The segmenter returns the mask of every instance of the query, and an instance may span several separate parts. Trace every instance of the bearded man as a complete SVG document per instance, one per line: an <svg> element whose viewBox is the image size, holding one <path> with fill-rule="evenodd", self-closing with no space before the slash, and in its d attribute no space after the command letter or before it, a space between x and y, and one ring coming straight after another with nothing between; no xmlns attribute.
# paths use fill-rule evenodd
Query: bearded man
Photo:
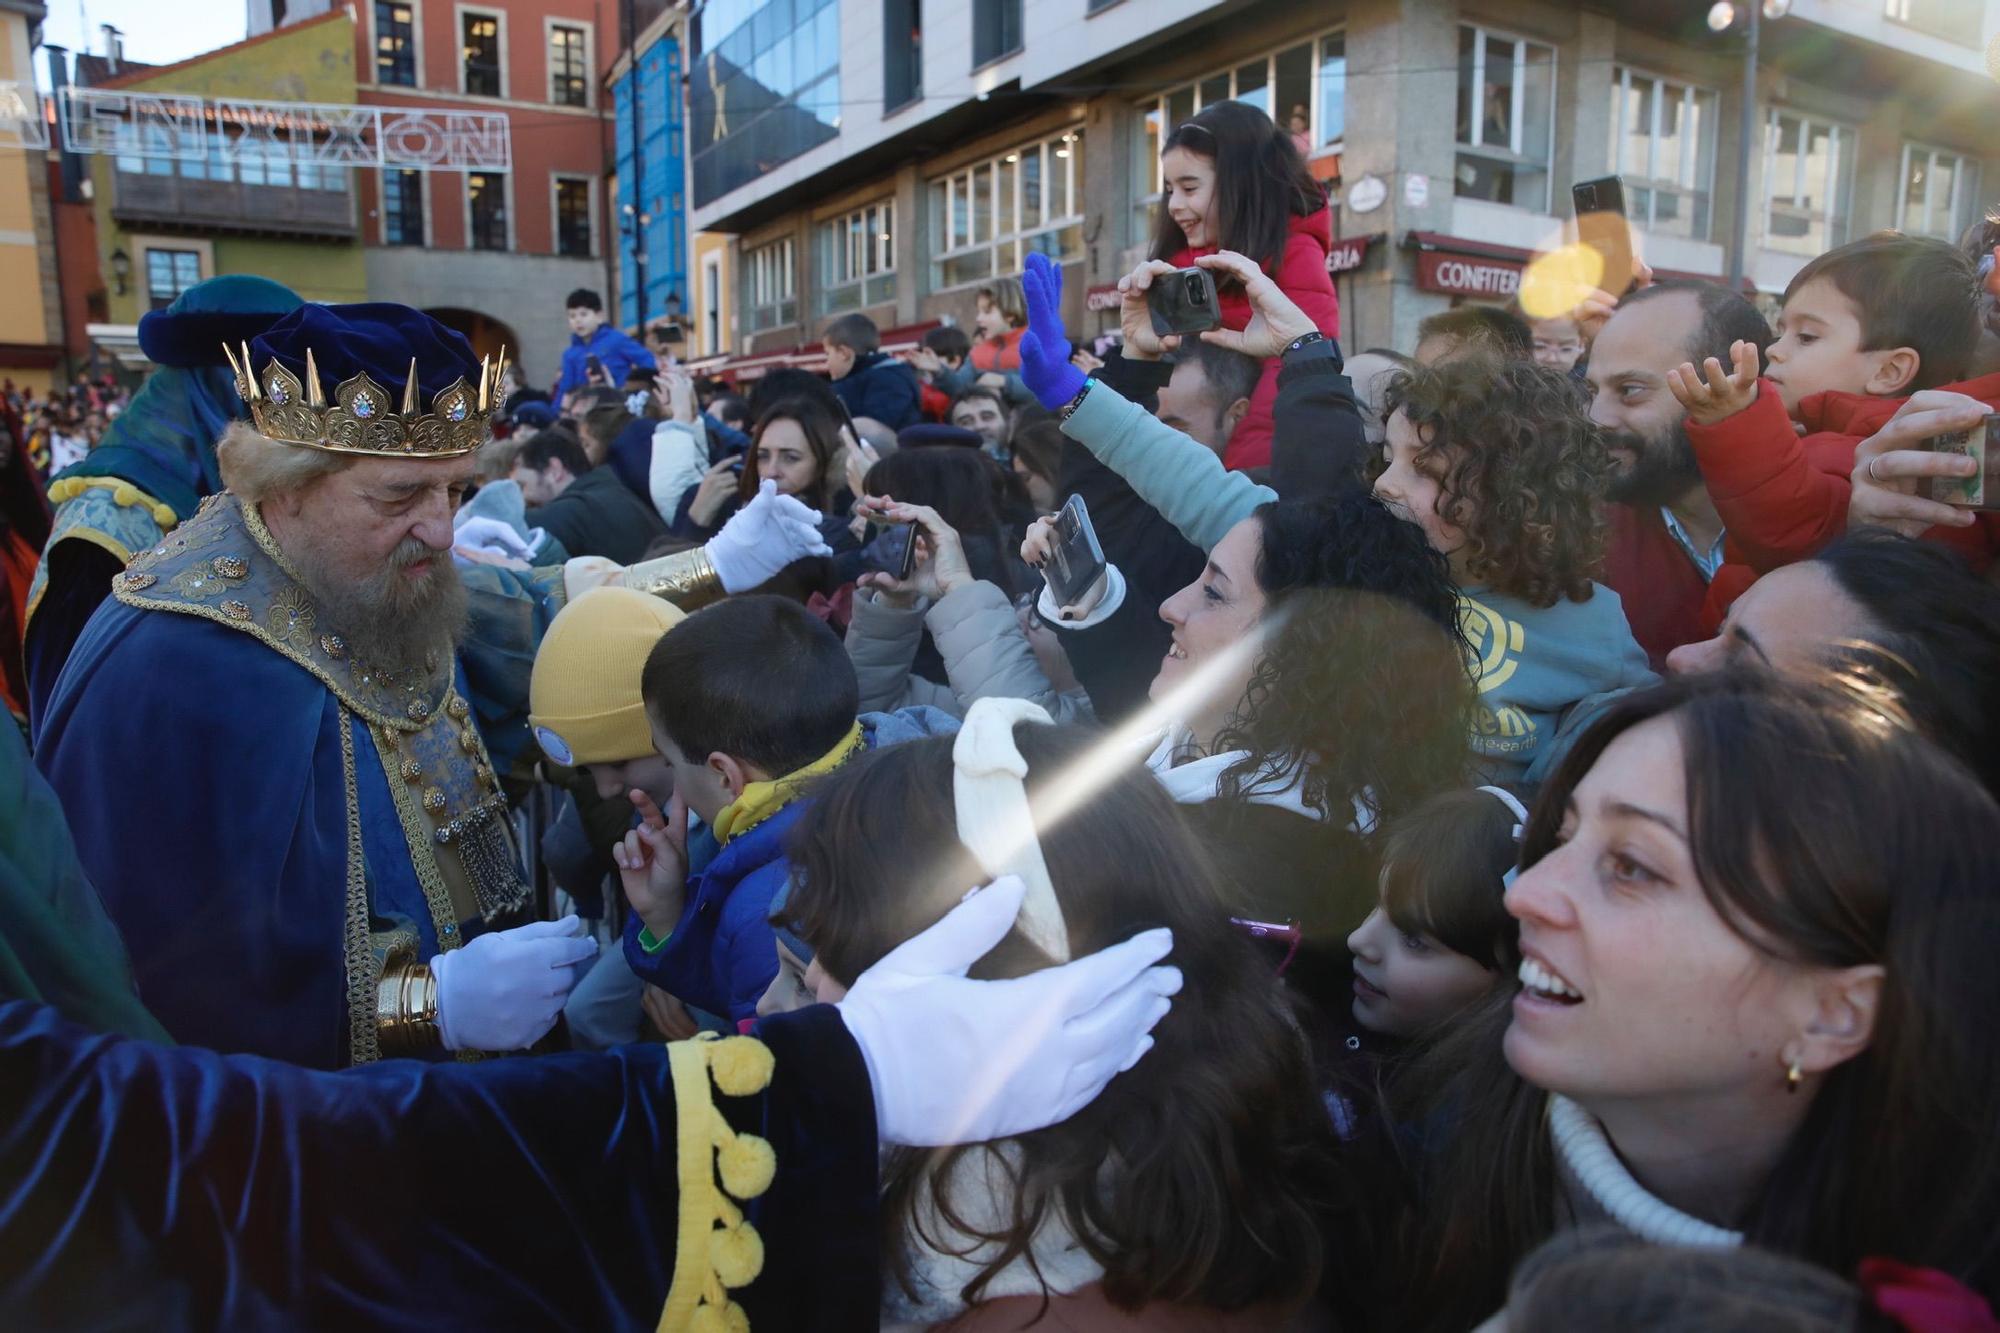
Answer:
<svg viewBox="0 0 2000 1333"><path fill-rule="evenodd" d="M1633 633L1657 672L1673 648L1712 637L1715 628L1704 616L1709 586L1722 561L1724 525L1705 486L1685 424L1685 413L1667 386L1666 375L1685 361L1700 365L1711 356L1729 363L1731 345L1742 339L1762 350L1773 339L1766 321L1747 300L1723 287L1705 282L1677 281L1652 284L1627 295L1591 343L1587 373L1592 395L1591 418L1599 426L1618 472L1608 491L1609 527L1603 581L1620 595Z"/></svg>
<svg viewBox="0 0 2000 1333"><path fill-rule="evenodd" d="M643 566L457 571L452 518L485 442L501 368L474 356L462 336L407 306L300 306L231 358L255 425L231 424L216 449L225 491L130 564L85 629L55 688L37 737L37 762L65 804L86 870L127 942L141 996L178 1041L330 1068L397 1054L523 1049L548 1031L591 944L562 923L524 922L528 903L494 752L504 765L524 737L528 669L540 633L571 592L609 577L691 604L763 582L792 559L823 551L811 513L762 495L705 548Z"/></svg>

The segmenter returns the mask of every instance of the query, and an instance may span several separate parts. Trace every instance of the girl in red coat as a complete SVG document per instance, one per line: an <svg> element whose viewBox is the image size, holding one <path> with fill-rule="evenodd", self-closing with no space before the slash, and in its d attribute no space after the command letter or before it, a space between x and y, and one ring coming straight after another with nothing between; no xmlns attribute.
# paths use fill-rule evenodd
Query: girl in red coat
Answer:
<svg viewBox="0 0 2000 1333"><path fill-rule="evenodd" d="M1162 154L1163 192L1152 257L1183 268L1220 249L1234 250L1255 259L1329 339L1338 335L1338 305L1327 264L1331 237L1330 214L1323 188L1310 175L1295 142L1259 109L1237 101L1224 101L1209 106L1166 136ZM1269 359L1251 400L1250 411L1231 436L1223 460L1233 470L1269 465L1279 358ZM1252 317L1249 301L1233 283L1219 290L1223 327L1241 331Z"/></svg>

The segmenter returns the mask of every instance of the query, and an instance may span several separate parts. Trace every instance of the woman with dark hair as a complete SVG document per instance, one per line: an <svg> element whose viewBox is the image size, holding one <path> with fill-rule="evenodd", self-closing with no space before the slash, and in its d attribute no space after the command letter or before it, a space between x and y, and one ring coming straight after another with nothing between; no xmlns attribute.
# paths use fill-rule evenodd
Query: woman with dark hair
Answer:
<svg viewBox="0 0 2000 1333"><path fill-rule="evenodd" d="M739 506L755 497L761 480L775 480L779 494L794 496L823 514L837 513L847 507L838 498L844 494L842 418L816 399L802 396L780 399L762 412L754 429L749 461L755 465L744 467L737 498Z"/></svg>
<svg viewBox="0 0 2000 1333"><path fill-rule="evenodd" d="M1846 1276L1871 1254L1941 1269L1991 1298L2000 1287L2000 1048L1981 1016L2000 1011L1999 805L1963 766L1915 732L1888 691L1856 675L1806 681L1748 666L1673 681L1617 701L1569 754L1534 806L1506 907L1520 923L1521 989L1432 1050L1405 1091L1403 1123L1436 1126L1443 1142L1421 1156L1421 1187L1392 1289L1412 1307L1395 1326L1464 1329L1501 1305L1512 1266L1554 1231L1605 1219L1658 1244L1723 1248L1748 1244L1799 1257Z"/></svg>
<svg viewBox="0 0 2000 1333"><path fill-rule="evenodd" d="M1377 829L1464 778L1471 699L1448 568L1417 528L1359 489L1324 501L1261 504L1213 546L1201 577L1157 608L1173 633L1147 690L1151 702L1136 730L1151 749L1147 762L1204 844L1215 850L1238 913L1269 921L1298 920L1304 929L1304 953L1289 975L1328 1013L1344 1013L1351 999L1344 937L1375 903ZM1082 607L1060 608L1045 588L1039 616L1058 631L1079 678L1089 687L1124 655L1129 619L1146 613L1126 598L1124 577L1114 564ZM1031 527L1022 556L1045 567L1052 553L1051 523Z"/></svg>
<svg viewBox="0 0 2000 1333"><path fill-rule="evenodd" d="M937 1152L890 1152L884 1163L885 1325L934 1324L998 1298L1051 1296L1057 1324L1072 1292L1100 1296L1144 1321L1167 1306L1242 1313L1218 1327L1283 1328L1320 1286L1329 1211L1345 1199L1300 1028L1256 946L1228 924L1205 849L1180 826L1168 797L1137 765L1108 758L1100 735L1050 726L1031 704L990 699L975 707L959 737L913 741L863 756L824 780L787 841L795 881L783 910L788 925L815 951L807 982L822 1002L981 883L1006 869L1031 882L1019 923L969 974L977 979L1020 977L1154 926L1171 926L1183 988L1144 1062L1117 1077L1094 1104L1057 1126L1014 1138Z"/></svg>
<svg viewBox="0 0 2000 1333"><path fill-rule="evenodd" d="M1849 533L1810 559L1773 570L1751 585L1732 605L1717 637L1677 648L1666 659L1669 673L1707 672L1746 658L1783 670L1812 669L1859 645L1889 656L1896 685L1924 734L1959 756L1993 792L2000 793L2000 708L1994 701L1994 683L2000 680L2000 588L1974 574L1956 552L1933 543L1865 527Z"/></svg>
<svg viewBox="0 0 2000 1333"><path fill-rule="evenodd" d="M1325 190L1311 175L1292 138L1259 109L1242 101L1215 102L1166 134L1161 156L1162 195L1149 262L1133 274L1141 291L1154 275L1192 266L1198 259L1224 249L1245 255L1262 269L1330 340L1339 334L1339 307L1327 266L1332 231ZM1230 437L1224 460L1232 470L1269 465L1279 365L1275 357L1268 359L1246 415ZM1240 284L1226 271L1216 271L1222 328L1241 331L1251 323L1253 310Z"/></svg>
<svg viewBox="0 0 2000 1333"><path fill-rule="evenodd" d="M1021 426L1012 437L1012 471L1033 512L1043 514L1055 512L1063 502L1058 480L1061 476L1063 438L1059 423L1052 419L1044 419Z"/></svg>

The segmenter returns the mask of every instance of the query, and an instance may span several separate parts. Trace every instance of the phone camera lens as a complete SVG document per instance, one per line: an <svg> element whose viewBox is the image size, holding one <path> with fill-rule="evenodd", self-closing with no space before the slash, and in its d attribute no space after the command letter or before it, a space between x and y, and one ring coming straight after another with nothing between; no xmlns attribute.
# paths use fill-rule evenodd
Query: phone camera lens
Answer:
<svg viewBox="0 0 2000 1333"><path fill-rule="evenodd" d="M1185 281L1189 300L1196 304L1205 304L1205 296L1203 286L1198 275L1190 274Z"/></svg>

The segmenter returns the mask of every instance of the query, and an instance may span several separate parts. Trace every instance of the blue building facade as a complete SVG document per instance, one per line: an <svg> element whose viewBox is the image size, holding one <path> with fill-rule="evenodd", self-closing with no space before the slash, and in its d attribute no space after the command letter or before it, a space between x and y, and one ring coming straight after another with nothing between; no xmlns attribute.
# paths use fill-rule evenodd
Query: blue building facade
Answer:
<svg viewBox="0 0 2000 1333"><path fill-rule="evenodd" d="M689 254L685 184L685 121L681 89L682 51L677 35L670 29L637 52L637 60L612 83L615 129L616 194L613 203L612 229L619 256L619 324L632 329L668 314L670 297L684 310L687 298ZM641 291L640 260L644 259L644 283Z"/></svg>

